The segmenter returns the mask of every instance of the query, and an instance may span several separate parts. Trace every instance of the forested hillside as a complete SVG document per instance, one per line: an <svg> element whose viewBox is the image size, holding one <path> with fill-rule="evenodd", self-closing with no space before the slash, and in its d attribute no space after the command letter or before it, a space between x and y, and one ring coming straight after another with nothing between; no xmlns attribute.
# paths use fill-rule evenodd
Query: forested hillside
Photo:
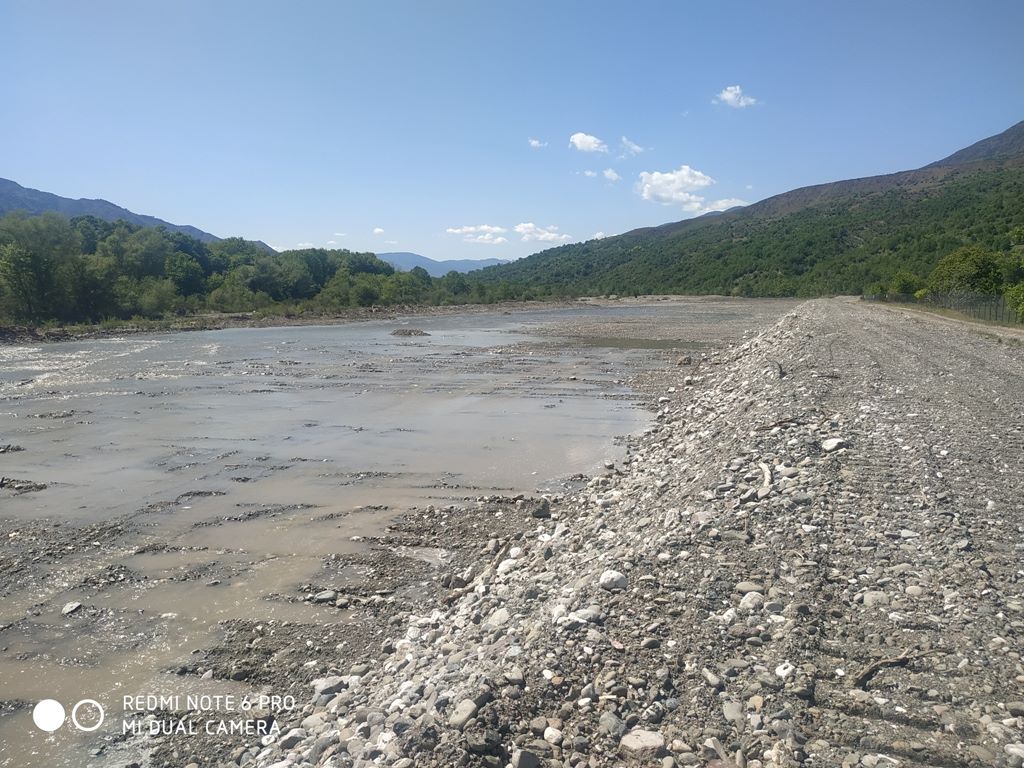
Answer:
<svg viewBox="0 0 1024 768"><path fill-rule="evenodd" d="M909 271L923 281L941 258L966 245L976 245L998 252L1009 252L1013 230L1024 225L1024 129L1024 123L918 171L852 180L795 190L731 212L551 249L512 263L479 271L475 278L487 281L507 280L548 294L613 293L712 293L746 296L805 296L838 293L860 293L868 284L889 282L899 270Z"/></svg>
<svg viewBox="0 0 1024 768"><path fill-rule="evenodd" d="M505 284L470 284L462 274L454 273L434 279L421 268L399 273L370 253L317 249L269 253L258 244L235 237L205 243L184 233L120 222L110 223L90 216L68 219L54 212L36 216L12 213L0 218L0 322L77 323L137 317L153 318L206 311L288 313L298 311L326 312L352 306L489 301L513 296Z"/></svg>

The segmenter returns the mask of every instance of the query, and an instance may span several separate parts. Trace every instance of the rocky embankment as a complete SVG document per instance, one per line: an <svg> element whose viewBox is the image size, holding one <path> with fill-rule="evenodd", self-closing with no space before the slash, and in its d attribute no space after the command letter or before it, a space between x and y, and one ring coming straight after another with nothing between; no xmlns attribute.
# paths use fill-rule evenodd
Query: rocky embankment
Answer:
<svg viewBox="0 0 1024 768"><path fill-rule="evenodd" d="M276 739L235 751L234 764L254 766L629 766L1021 766L1024 761L1024 668L1020 657L1024 620L1024 432L1024 349L1010 340L854 302L812 301L741 345L665 371L641 383L657 402L657 424L632 443L627 457L573 496L537 506L524 530L485 542L469 572L446 576L444 597L391 619L392 632L371 663L324 657L307 705Z"/></svg>

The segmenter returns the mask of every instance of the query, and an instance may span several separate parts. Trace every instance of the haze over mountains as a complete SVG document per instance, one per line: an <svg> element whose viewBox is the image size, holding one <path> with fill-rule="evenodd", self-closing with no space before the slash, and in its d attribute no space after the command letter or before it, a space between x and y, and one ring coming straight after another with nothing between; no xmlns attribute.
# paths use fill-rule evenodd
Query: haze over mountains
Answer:
<svg viewBox="0 0 1024 768"><path fill-rule="evenodd" d="M466 273L486 267L508 263L506 260L491 258L477 260L467 259L436 260L415 253L405 252L376 253L378 258L390 264L396 269L403 271L409 271L417 266L426 270L432 277L441 277L451 271Z"/></svg>
<svg viewBox="0 0 1024 768"><path fill-rule="evenodd" d="M72 199L47 192L25 187L11 180L0 178L0 216L15 211L22 211L31 215L36 215L47 212L56 212L71 218L78 216L92 216L105 221L113 222L123 220L135 225L153 227L162 226L168 230L187 234L205 243L218 242L222 238L190 225L178 225L153 216L138 214L126 208L102 199ZM379 258L401 271L408 271L418 266L424 268L431 276L440 277L452 271L465 273L485 267L507 263L507 260L492 258L477 260L466 259L441 261L408 252L378 253ZM275 253L274 249L262 241L253 241L269 253Z"/></svg>
<svg viewBox="0 0 1024 768"><path fill-rule="evenodd" d="M924 277L944 255L967 243L1002 251L1011 248L1011 231L1024 225L1024 121L997 135L990 137L917 170L804 187L713 217L702 217L632 231L616 236L548 249L509 264L488 268L476 274L477 279L517 284L548 293L707 293L759 296L859 293L869 283L889 278L901 268Z"/></svg>
<svg viewBox="0 0 1024 768"><path fill-rule="evenodd" d="M61 213L69 218L80 216L91 216L109 222L122 220L135 225L149 227L163 227L170 231L181 232L206 243L218 242L221 238L190 225L177 225L152 216L139 214L103 199L72 199L47 192L25 187L9 179L0 178L0 216L15 211L22 211L31 215L53 212ZM260 241L253 241L268 252L274 252L270 246Z"/></svg>

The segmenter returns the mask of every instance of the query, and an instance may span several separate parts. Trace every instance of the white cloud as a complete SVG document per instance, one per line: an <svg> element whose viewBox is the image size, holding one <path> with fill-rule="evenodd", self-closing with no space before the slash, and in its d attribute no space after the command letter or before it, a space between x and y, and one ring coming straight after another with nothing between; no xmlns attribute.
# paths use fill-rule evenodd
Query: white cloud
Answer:
<svg viewBox="0 0 1024 768"><path fill-rule="evenodd" d="M480 233L495 234L500 234L508 231L505 227L483 224L481 225L469 225L457 227L450 227L446 229L446 233L451 234L476 234Z"/></svg>
<svg viewBox="0 0 1024 768"><path fill-rule="evenodd" d="M605 179L614 182L618 181L622 178L615 170L611 168L606 168L602 173Z"/></svg>
<svg viewBox="0 0 1024 768"><path fill-rule="evenodd" d="M296 249L302 249L313 248L314 244L310 242L302 242L298 243L294 246Z"/></svg>
<svg viewBox="0 0 1024 768"><path fill-rule="evenodd" d="M450 227L446 229L446 234L463 235L463 241L468 243L498 245L508 242L507 238L500 236L508 231L505 227L485 224L479 225L466 225L458 227Z"/></svg>
<svg viewBox="0 0 1024 768"><path fill-rule="evenodd" d="M543 148L548 146L548 142L541 142L540 140L533 138L529 138L528 141L529 146L534 149L538 149Z"/></svg>
<svg viewBox="0 0 1024 768"><path fill-rule="evenodd" d="M609 236L603 231L598 231L591 236L591 240L597 240L605 238Z"/></svg>
<svg viewBox="0 0 1024 768"><path fill-rule="evenodd" d="M335 245L338 243L334 240L330 240L326 242L326 245L331 246Z"/></svg>
<svg viewBox="0 0 1024 768"><path fill-rule="evenodd" d="M701 212L718 211L724 211L737 206L745 206L750 204L748 202L737 198L725 198L713 202L704 207Z"/></svg>
<svg viewBox="0 0 1024 768"><path fill-rule="evenodd" d="M399 241L393 240L385 240L384 243L390 245L397 245Z"/></svg>
<svg viewBox="0 0 1024 768"><path fill-rule="evenodd" d="M348 233L336 232L332 234L336 237L346 237Z"/></svg>
<svg viewBox="0 0 1024 768"><path fill-rule="evenodd" d="M378 235L383 234L385 230L383 228L379 227L375 227L372 231L374 235Z"/></svg>
<svg viewBox="0 0 1024 768"><path fill-rule="evenodd" d="M757 99L747 95L743 94L741 86L737 85L732 85L724 88L711 103L722 104L735 108L742 108L757 104Z"/></svg>
<svg viewBox="0 0 1024 768"><path fill-rule="evenodd" d="M747 205L746 201L736 198L726 198L707 203L704 197L697 192L715 183L711 177L687 165L683 165L675 171L663 172L641 172L635 190L643 199L665 205L678 206L685 212L697 215L713 211L723 211L733 207Z"/></svg>
<svg viewBox="0 0 1024 768"><path fill-rule="evenodd" d="M583 170L583 175L589 178L593 178L597 176L597 172L592 170Z"/></svg>
<svg viewBox="0 0 1024 768"><path fill-rule="evenodd" d="M713 184L714 180L705 174L687 165L682 165L678 170L666 172L641 172L636 187L637 193L646 200L666 205L680 205L686 210L698 210L704 199L691 193L697 190ZM696 205L696 208L687 207Z"/></svg>
<svg viewBox="0 0 1024 768"><path fill-rule="evenodd" d="M569 137L570 145L579 151L588 152L601 152L606 153L608 150L607 145L601 140L595 136L580 132L576 132Z"/></svg>
<svg viewBox="0 0 1024 768"><path fill-rule="evenodd" d="M626 136L621 136L621 143L623 150L625 156L634 156L643 152L644 148L628 139Z"/></svg>
<svg viewBox="0 0 1024 768"><path fill-rule="evenodd" d="M469 235L464 238L464 242L477 244L498 245L503 244L508 242L507 238L489 232L478 235Z"/></svg>
<svg viewBox="0 0 1024 768"><path fill-rule="evenodd" d="M540 227L531 222L517 224L514 228L514 231L522 236L521 240L525 242L531 241L556 242L570 240L570 235L559 233L557 226Z"/></svg>

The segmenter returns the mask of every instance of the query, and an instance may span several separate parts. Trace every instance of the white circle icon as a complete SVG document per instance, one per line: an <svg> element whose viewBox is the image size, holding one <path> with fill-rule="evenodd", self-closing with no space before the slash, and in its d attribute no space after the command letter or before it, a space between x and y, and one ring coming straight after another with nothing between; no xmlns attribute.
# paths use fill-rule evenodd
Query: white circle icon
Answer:
<svg viewBox="0 0 1024 768"><path fill-rule="evenodd" d="M34 708L32 715L34 724L41 730L52 733L59 729L63 725L66 716L64 708L60 702L52 699L45 699L38 702Z"/></svg>
<svg viewBox="0 0 1024 768"><path fill-rule="evenodd" d="M91 732L100 728L104 721L105 713L103 708L97 701L90 699L84 699L75 704L72 710L71 717L73 723L80 731ZM78 711L84 705L89 705L94 706L98 714L97 722L89 727L81 724L78 719ZM61 711L63 716L63 708Z"/></svg>

